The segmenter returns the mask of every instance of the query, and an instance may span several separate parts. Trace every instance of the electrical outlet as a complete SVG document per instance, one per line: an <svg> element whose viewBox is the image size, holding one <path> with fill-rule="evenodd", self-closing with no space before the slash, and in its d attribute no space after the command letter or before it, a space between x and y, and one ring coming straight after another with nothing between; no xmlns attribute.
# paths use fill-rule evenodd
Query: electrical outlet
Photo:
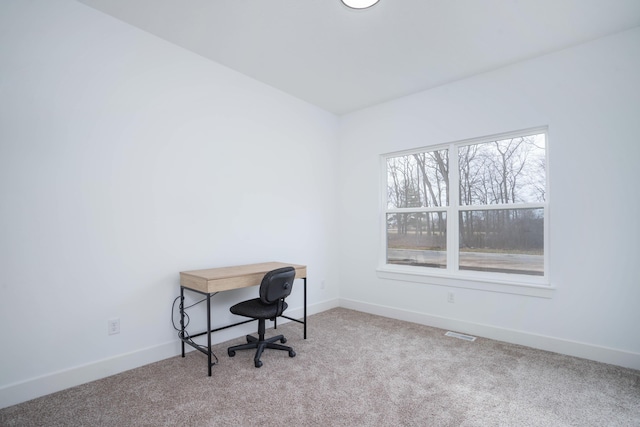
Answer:
<svg viewBox="0 0 640 427"><path fill-rule="evenodd" d="M455 301L455 297L453 292L448 292L447 295L447 299L448 303L454 303Z"/></svg>
<svg viewBox="0 0 640 427"><path fill-rule="evenodd" d="M120 332L120 320L119 318L115 318L113 319L109 319L108 322L108 334L110 335L119 334Z"/></svg>
<svg viewBox="0 0 640 427"><path fill-rule="evenodd" d="M321 282L320 288L324 290L325 288L325 282L323 279Z"/></svg>

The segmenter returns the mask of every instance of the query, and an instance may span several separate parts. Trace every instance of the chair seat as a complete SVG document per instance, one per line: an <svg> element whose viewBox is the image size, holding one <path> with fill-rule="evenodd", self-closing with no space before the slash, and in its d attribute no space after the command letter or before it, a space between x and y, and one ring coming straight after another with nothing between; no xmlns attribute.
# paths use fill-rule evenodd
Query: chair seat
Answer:
<svg viewBox="0 0 640 427"><path fill-rule="evenodd" d="M260 298L250 300L244 301L234 305L230 309L231 313L242 316L260 319L270 319L275 318L278 314L278 305L267 305L261 302ZM288 306L286 302L282 302L282 311L286 310Z"/></svg>

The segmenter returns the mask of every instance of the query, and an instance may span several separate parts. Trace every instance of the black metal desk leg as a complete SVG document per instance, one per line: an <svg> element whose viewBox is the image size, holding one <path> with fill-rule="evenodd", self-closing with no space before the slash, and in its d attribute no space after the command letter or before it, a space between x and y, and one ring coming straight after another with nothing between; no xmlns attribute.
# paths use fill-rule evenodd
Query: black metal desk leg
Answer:
<svg viewBox="0 0 640 427"><path fill-rule="evenodd" d="M207 294L207 327L208 349L208 353L207 351L208 359L208 376L212 376L211 343L211 317L210 306L211 294Z"/></svg>
<svg viewBox="0 0 640 427"><path fill-rule="evenodd" d="M180 322L181 326L181 353L183 358L185 357L185 344L183 340L182 339L183 339L185 335L184 314L184 289L181 285L180 292L180 314L181 318Z"/></svg>
<svg viewBox="0 0 640 427"><path fill-rule="evenodd" d="M305 276L304 281L304 339L308 338L307 337L307 279Z"/></svg>

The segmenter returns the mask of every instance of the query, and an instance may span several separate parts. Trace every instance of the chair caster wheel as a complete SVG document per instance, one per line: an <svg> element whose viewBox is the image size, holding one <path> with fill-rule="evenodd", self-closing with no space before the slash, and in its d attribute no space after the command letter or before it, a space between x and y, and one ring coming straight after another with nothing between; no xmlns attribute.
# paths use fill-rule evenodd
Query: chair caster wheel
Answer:
<svg viewBox="0 0 640 427"><path fill-rule="evenodd" d="M263 364L262 362L258 360L259 361L255 361L255 366L256 368L260 368Z"/></svg>
<svg viewBox="0 0 640 427"><path fill-rule="evenodd" d="M286 337L285 339L284 337L280 339L280 342L283 344L287 342Z"/></svg>
<svg viewBox="0 0 640 427"><path fill-rule="evenodd" d="M228 356L230 357L234 357L236 353L236 352L232 350L228 350Z"/></svg>
<svg viewBox="0 0 640 427"><path fill-rule="evenodd" d="M289 352L289 357L295 357L296 355L295 351L291 350Z"/></svg>

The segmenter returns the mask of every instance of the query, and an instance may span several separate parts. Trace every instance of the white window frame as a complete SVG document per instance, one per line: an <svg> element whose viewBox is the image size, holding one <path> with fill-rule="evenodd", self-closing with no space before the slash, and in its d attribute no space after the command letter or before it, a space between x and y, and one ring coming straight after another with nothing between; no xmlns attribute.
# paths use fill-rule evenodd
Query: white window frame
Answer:
<svg viewBox="0 0 640 427"><path fill-rule="evenodd" d="M397 152L387 153L380 156L381 166L380 251L377 272L378 276L385 279L406 281L445 286L515 294L547 298L551 298L555 289L551 284L549 272L550 239L549 212L550 197L549 154L549 133L547 127L538 127L517 131L453 142ZM545 201L540 203L526 203L480 206L459 206L459 188L458 147L490 142L534 134L545 134L546 186ZM462 210L513 209L518 208L544 208L544 256L544 276L536 276L521 274L485 272L458 269L457 262L459 253L458 244L459 235L458 212ZM402 156L445 149L449 149L449 207L410 208L389 209L387 202L387 159ZM430 212L445 211L447 218L447 264L446 269L428 267L387 264L387 213L412 212Z"/></svg>

